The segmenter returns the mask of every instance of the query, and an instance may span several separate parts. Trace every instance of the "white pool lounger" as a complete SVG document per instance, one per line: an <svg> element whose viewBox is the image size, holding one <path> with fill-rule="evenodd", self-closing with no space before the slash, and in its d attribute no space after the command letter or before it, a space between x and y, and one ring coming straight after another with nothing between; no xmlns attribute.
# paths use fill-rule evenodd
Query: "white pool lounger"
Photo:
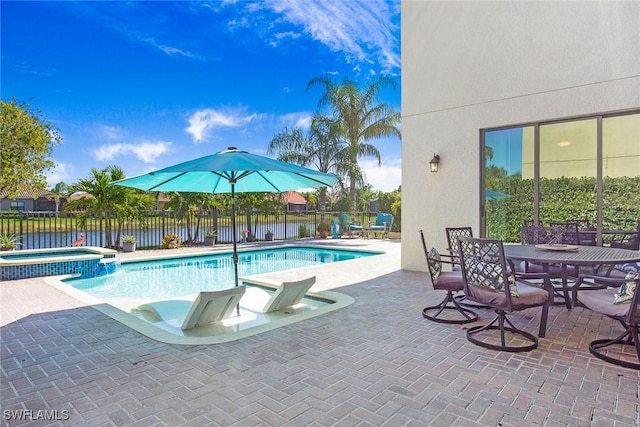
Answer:
<svg viewBox="0 0 640 427"><path fill-rule="evenodd" d="M264 312L271 312L281 310L299 303L316 281L316 275L302 280L287 282L282 282L267 302L262 310Z"/></svg>
<svg viewBox="0 0 640 427"><path fill-rule="evenodd" d="M143 304L138 307L139 310L145 310L151 312L160 319L186 330L220 321L230 316L233 312L246 290L246 286L239 286L237 287L213 291L200 292L194 301L184 300L166 300Z"/></svg>

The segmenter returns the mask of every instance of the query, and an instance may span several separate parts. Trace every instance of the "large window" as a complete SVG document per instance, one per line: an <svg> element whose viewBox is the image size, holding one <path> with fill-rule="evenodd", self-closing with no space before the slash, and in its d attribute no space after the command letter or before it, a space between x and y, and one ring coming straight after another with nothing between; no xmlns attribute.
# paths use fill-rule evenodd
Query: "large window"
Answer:
<svg viewBox="0 0 640 427"><path fill-rule="evenodd" d="M508 242L519 242L519 227L525 224L547 225L552 221L578 220L596 229L601 240L603 229L635 229L640 218L640 112L610 114L559 121L535 123L507 128L485 130L481 132L484 165L481 186L484 195L481 212L481 234L487 237L500 238Z"/></svg>
<svg viewBox="0 0 640 427"><path fill-rule="evenodd" d="M23 211L25 210L25 203L22 201L11 201L10 206L10 210L14 210Z"/></svg>
<svg viewBox="0 0 640 427"><path fill-rule="evenodd" d="M519 236L519 226L525 221L533 221L534 208L532 195L534 190L532 175L534 154L533 149L533 127L520 127L488 131L484 135L484 151L485 169L483 184L486 237L499 238L511 241ZM518 209L513 208L518 205Z"/></svg>

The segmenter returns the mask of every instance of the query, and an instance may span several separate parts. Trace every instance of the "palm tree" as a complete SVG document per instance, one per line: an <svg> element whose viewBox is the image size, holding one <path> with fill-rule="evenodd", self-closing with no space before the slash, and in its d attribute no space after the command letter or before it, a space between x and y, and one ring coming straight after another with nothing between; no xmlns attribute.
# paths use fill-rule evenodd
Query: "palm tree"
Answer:
<svg viewBox="0 0 640 427"><path fill-rule="evenodd" d="M112 182L125 178L125 172L119 166L109 166L101 170L91 168L91 176L81 179L69 187L71 192L83 192L92 197L83 197L68 203L67 209L82 209L95 214L104 215L106 240L107 247L114 247L120 236L123 221L138 215L141 209L154 202L152 198L136 190L124 187L111 185ZM114 240L112 234L115 219L117 227L117 232Z"/></svg>
<svg viewBox="0 0 640 427"><path fill-rule="evenodd" d="M340 176L347 166L346 146L339 137L339 122L320 115L314 115L309 131L305 133L298 127L290 130L286 128L269 142L267 154L277 154L279 160L306 166L313 166L323 173L334 173ZM326 211L326 187L320 188L319 207L321 214Z"/></svg>
<svg viewBox="0 0 640 427"><path fill-rule="evenodd" d="M63 182L59 182L50 190L53 196L55 203L55 215L57 219L59 211L61 197L62 198L67 197L69 193L68 192L68 186Z"/></svg>
<svg viewBox="0 0 640 427"><path fill-rule="evenodd" d="M333 120L338 126L340 137L347 148L347 164L341 164L339 174L345 173L348 178L351 202L353 215L356 210L356 187L364 183L364 177L362 169L358 166L358 159L362 157L375 157L380 164L380 154L377 148L367 142L373 139L396 136L401 139L401 132L399 128L401 116L399 111L387 104L378 102L379 93L385 86L389 85L395 88L395 83L390 77L381 76L376 79L370 81L364 89L360 90L357 83L347 78L343 79L342 84L337 84L327 77L318 77L311 80L307 85L307 89L319 85L325 89L318 103L319 108L328 107L331 111Z"/></svg>

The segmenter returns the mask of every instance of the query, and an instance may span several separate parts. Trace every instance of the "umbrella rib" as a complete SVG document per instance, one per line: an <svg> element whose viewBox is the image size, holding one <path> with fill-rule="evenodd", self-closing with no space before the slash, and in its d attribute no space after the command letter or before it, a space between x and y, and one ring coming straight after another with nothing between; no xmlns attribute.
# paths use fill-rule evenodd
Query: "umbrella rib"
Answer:
<svg viewBox="0 0 640 427"><path fill-rule="evenodd" d="M153 186L146 190L147 191L154 191L154 189L165 184L182 176L186 174L186 172L182 172L177 175L165 180L165 181L162 182Z"/></svg>
<svg viewBox="0 0 640 427"><path fill-rule="evenodd" d="M261 172L263 171L254 171L259 175L277 192L281 192L280 188L279 188L269 179Z"/></svg>
<svg viewBox="0 0 640 427"><path fill-rule="evenodd" d="M323 186L331 187L327 183L315 178L299 173L295 173L296 175L301 176L307 179L309 179Z"/></svg>
<svg viewBox="0 0 640 427"><path fill-rule="evenodd" d="M255 170L251 170L249 171L245 171L241 174L237 176L235 176L235 171L231 171L231 174L227 171L220 172L216 171L211 171L212 173L221 177L231 182L232 180L236 182L241 179L251 174L256 172Z"/></svg>

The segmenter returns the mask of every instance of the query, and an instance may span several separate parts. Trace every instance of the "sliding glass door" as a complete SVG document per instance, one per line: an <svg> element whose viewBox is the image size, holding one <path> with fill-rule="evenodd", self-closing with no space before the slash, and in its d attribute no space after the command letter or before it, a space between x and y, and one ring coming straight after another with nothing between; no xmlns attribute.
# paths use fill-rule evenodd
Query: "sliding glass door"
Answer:
<svg viewBox="0 0 640 427"><path fill-rule="evenodd" d="M640 219L638 212L640 206L638 201L640 184L640 113L602 118L602 224L604 229L625 230L635 229ZM633 200L637 201L634 207Z"/></svg>
<svg viewBox="0 0 640 427"><path fill-rule="evenodd" d="M597 197L596 183L597 173L597 121L593 119L588 119L540 125L539 140L539 205L538 210L540 223L547 225L551 222L559 222L575 220L581 220L585 227L596 223Z"/></svg>
<svg viewBox="0 0 640 427"><path fill-rule="evenodd" d="M499 238L509 242L519 242L519 229L524 224L547 225L551 222L579 220L582 227L590 227L597 232L598 241L602 241L602 229L635 230L640 220L640 111L537 123L498 129L489 129L481 131L482 164L481 191L481 235L492 238Z"/></svg>

